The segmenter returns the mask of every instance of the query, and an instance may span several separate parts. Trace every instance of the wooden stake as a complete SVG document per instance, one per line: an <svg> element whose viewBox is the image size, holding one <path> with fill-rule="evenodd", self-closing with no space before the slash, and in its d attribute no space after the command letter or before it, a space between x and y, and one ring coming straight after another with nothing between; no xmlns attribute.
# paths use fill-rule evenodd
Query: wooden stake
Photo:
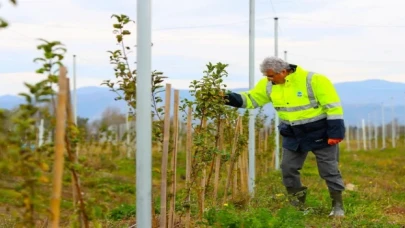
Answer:
<svg viewBox="0 0 405 228"><path fill-rule="evenodd" d="M239 116L237 120L236 129L235 127L234 141L232 147L231 155L230 160L230 164L228 170L225 189L224 193L223 204L226 203L227 199L227 192L228 192L231 180L235 162L236 162L236 158L235 157L237 140L238 140L239 127L241 123L241 117Z"/></svg>
<svg viewBox="0 0 405 228"><path fill-rule="evenodd" d="M187 127L187 132L186 153L186 185L187 187L190 183L191 179L191 172L192 144L192 111L193 111L192 107L188 107ZM186 210L185 224L185 228L189 228L190 226L191 208L190 198L190 194L188 194L187 199L188 206Z"/></svg>
<svg viewBox="0 0 405 228"><path fill-rule="evenodd" d="M264 171L267 175L268 169L268 149L267 151L268 143L268 129L266 126L264 129L264 153L265 157L264 162Z"/></svg>
<svg viewBox="0 0 405 228"><path fill-rule="evenodd" d="M65 137L66 111L67 90L66 69L65 67L60 67L59 83L58 100L56 114L56 118L55 151L55 155L53 173L53 184L51 201L50 205L51 215L51 221L50 226L54 228L59 227L60 215L60 206L62 187L62 183L64 163Z"/></svg>
<svg viewBox="0 0 405 228"><path fill-rule="evenodd" d="M248 190L247 182L248 178L248 169L247 162L248 164L247 152L246 148L243 148L243 149L240 156L241 158L241 165L240 169L241 181L241 186L242 192L246 193ZM240 135L243 135L243 127L242 120L241 118L240 131Z"/></svg>
<svg viewBox="0 0 405 228"><path fill-rule="evenodd" d="M169 223L169 228L173 228L174 227L175 217L175 210L176 188L176 178L177 160L178 138L178 122L179 100L179 90L175 90L174 93L174 103L173 124L173 143L172 164L171 162L172 168L172 173L171 198L170 202Z"/></svg>
<svg viewBox="0 0 405 228"><path fill-rule="evenodd" d="M214 189L213 196L214 202L217 202L218 191L219 181L220 167L221 159L221 155L217 155L216 157L215 164L215 170L214 185ZM221 120L219 132L219 137L218 142L219 140L218 146L218 150L221 151L223 150L223 133L224 129L223 125L222 120Z"/></svg>
<svg viewBox="0 0 405 228"><path fill-rule="evenodd" d="M160 215L160 228L167 228L167 175L168 155L170 139L170 116L171 94L171 84L166 84L165 95L165 106L164 127L163 150L162 156L161 173L161 203L160 210L161 208Z"/></svg>
<svg viewBox="0 0 405 228"><path fill-rule="evenodd" d="M200 185L200 193L199 197L200 201L199 207L199 219L202 220L204 210L205 206L205 192L206 174L206 167L203 167L202 170L202 175ZM203 130L207 130L206 125L207 127L207 119L205 118L201 121L203 121L202 126ZM205 143L209 143L206 141L205 139Z"/></svg>

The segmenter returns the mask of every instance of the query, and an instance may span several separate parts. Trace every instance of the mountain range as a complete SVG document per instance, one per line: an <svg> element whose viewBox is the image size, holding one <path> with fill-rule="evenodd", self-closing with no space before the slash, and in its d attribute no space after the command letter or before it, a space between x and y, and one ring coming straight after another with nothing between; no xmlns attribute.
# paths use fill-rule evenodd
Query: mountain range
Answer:
<svg viewBox="0 0 405 228"><path fill-rule="evenodd" d="M345 113L345 120L349 125L360 124L362 118L366 119L371 118L371 121L376 122L377 124L381 123L382 109L382 104L384 104L385 120L388 124L395 117L401 123L405 123L405 83L391 82L383 80L367 80L352 82L336 83L335 87L341 98ZM108 107L117 107L124 113L126 109L126 105L124 101L115 101L116 94L110 91L105 87L82 87L77 90L78 104L78 116L88 118L92 120L99 118L104 110ZM0 108L12 109L24 101L22 97L10 95L0 96ZM180 90L180 99L192 99L188 90ZM270 116L273 116L274 112L271 104L264 106L265 113ZM246 88L232 89L232 91L244 91L249 90ZM161 93L163 99L164 101L164 93Z"/></svg>

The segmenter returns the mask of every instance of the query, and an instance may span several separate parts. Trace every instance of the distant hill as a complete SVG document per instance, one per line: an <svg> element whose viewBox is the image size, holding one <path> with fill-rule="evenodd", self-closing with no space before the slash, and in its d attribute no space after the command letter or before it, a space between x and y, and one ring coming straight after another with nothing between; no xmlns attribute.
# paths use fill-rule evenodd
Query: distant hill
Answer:
<svg viewBox="0 0 405 228"><path fill-rule="evenodd" d="M401 123L405 122L405 83L399 83L380 80L368 80L364 81L339 83L335 85L337 90L340 95L345 111L345 118L348 123L352 124L359 124L362 117L367 119L370 112L372 120L380 124L381 118L381 105L383 101L386 105L385 110L385 118L387 122L391 121L391 105L393 103L395 115ZM84 87L78 89L77 93L78 99L78 116L94 119L99 118L102 112L108 107L119 107L124 113L126 109L125 101L115 101L116 94L115 94L105 87ZM23 101L22 97L6 95L8 96L0 96L0 108L10 109L15 107ZM180 90L180 99L188 98L193 99L187 90ZM273 109L270 103L264 107L267 114L273 116ZM233 91L246 91L247 88L233 89Z"/></svg>

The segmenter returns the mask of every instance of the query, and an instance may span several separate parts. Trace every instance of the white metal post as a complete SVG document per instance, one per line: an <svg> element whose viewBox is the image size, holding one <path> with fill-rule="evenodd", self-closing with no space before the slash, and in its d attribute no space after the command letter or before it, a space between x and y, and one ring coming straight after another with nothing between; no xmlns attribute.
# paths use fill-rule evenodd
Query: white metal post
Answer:
<svg viewBox="0 0 405 228"><path fill-rule="evenodd" d="M375 145L375 149L378 149L378 128L377 121L374 123L374 133ZM375 116L376 121L378 118L377 112L376 111Z"/></svg>
<svg viewBox="0 0 405 228"><path fill-rule="evenodd" d="M394 111L394 101L392 96L391 98L391 110L392 120L391 124L392 132L392 147L395 148L396 148L396 123Z"/></svg>
<svg viewBox="0 0 405 228"><path fill-rule="evenodd" d="M136 159L136 219L138 228L148 228L152 227L151 221L152 221L151 211L152 175L152 126L151 107L152 103L151 84L151 29L151 0L138 0L137 3L137 82L136 98L137 106L136 131Z"/></svg>
<svg viewBox="0 0 405 228"><path fill-rule="evenodd" d="M368 135L368 148L371 149L372 149L372 135L371 120L371 116L369 112L368 117L368 125L367 123L368 127L367 125Z"/></svg>
<svg viewBox="0 0 405 228"><path fill-rule="evenodd" d="M360 136L360 126L357 126L356 129L356 135L357 149L359 151L361 147L360 144L361 137Z"/></svg>
<svg viewBox="0 0 405 228"><path fill-rule="evenodd" d="M367 150L367 141L366 130L365 119L362 119L362 124L363 140L363 149L366 150Z"/></svg>
<svg viewBox="0 0 405 228"><path fill-rule="evenodd" d="M253 89L255 85L254 75L254 71L255 45L255 0L249 0L249 11L249 89ZM255 110L251 109L249 112L249 179L248 184L249 192L252 196L254 194L255 180Z"/></svg>
<svg viewBox="0 0 405 228"><path fill-rule="evenodd" d="M351 138L350 131L350 126L348 126L346 132L346 139L347 147L347 151L351 151L350 144L350 136Z"/></svg>
<svg viewBox="0 0 405 228"><path fill-rule="evenodd" d="M280 160L279 162L280 156L280 137L278 128L279 122L279 117L276 111L275 112L275 169L278 170L279 170L280 166ZM275 26L274 27L275 31L274 29L275 51L275 57L278 57L278 19L276 16L274 19Z"/></svg>
<svg viewBox="0 0 405 228"><path fill-rule="evenodd" d="M41 147L43 145L44 141L44 119L42 119L40 120L39 131L39 136L38 147Z"/></svg>
<svg viewBox="0 0 405 228"><path fill-rule="evenodd" d="M287 51L284 51L284 60L287 61Z"/></svg>
<svg viewBox="0 0 405 228"><path fill-rule="evenodd" d="M126 141L127 147L126 145L127 149L127 158L130 158L131 157L131 153L129 152L131 152L130 139L130 130L129 111L130 109L128 105L126 113L126 137L127 135Z"/></svg>
<svg viewBox="0 0 405 228"><path fill-rule="evenodd" d="M385 149L386 147L386 132L385 119L384 104L383 102L381 106L382 114L382 148Z"/></svg>

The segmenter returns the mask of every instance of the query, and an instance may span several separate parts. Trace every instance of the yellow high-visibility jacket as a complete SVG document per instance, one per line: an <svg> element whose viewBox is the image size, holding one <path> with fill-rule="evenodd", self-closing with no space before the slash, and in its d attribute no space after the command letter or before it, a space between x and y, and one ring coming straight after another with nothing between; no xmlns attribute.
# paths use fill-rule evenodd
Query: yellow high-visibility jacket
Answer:
<svg viewBox="0 0 405 228"><path fill-rule="evenodd" d="M309 151L323 148L329 146L326 141L331 138L339 139L343 139L345 134L345 129L343 117L343 109L340 102L340 99L333 85L329 79L323 75L307 71L298 66L291 65L295 71L286 77L286 84L274 85L264 77L257 84L252 90L245 92L228 94L230 102L227 104L237 107L251 109L257 108L271 102L276 110L280 120L280 124L278 127L283 138L283 147L290 150L297 151Z"/></svg>

